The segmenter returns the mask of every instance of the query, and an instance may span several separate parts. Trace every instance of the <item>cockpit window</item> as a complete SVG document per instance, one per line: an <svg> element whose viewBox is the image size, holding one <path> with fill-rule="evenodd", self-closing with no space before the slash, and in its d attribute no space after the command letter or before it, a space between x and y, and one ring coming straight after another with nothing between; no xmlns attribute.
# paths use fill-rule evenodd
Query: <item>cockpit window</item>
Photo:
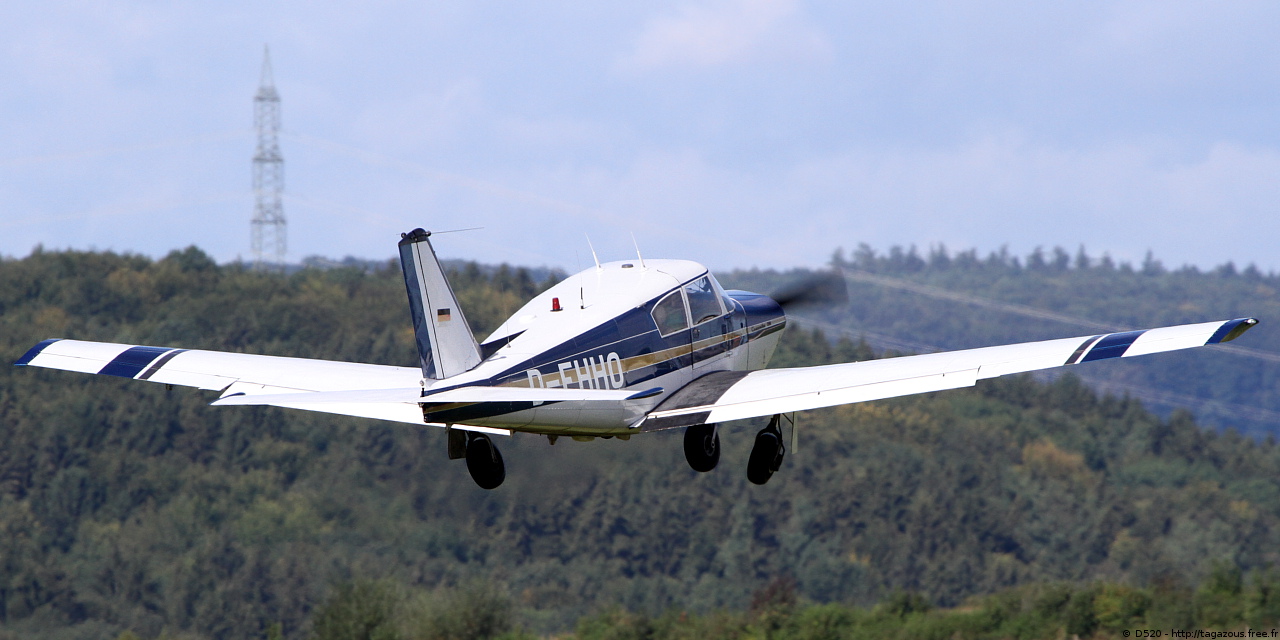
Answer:
<svg viewBox="0 0 1280 640"><path fill-rule="evenodd" d="M705 276L685 285L684 289L688 298L691 316L694 320L693 324L696 325L724 314L721 302L708 277Z"/></svg>
<svg viewBox="0 0 1280 640"><path fill-rule="evenodd" d="M683 297L680 291L676 290L669 294L655 305L652 312L652 316L659 331L664 336L685 329L689 326Z"/></svg>
<svg viewBox="0 0 1280 640"><path fill-rule="evenodd" d="M720 298L726 312L732 311L735 307L732 298L727 294L714 275L707 274L716 293Z"/></svg>

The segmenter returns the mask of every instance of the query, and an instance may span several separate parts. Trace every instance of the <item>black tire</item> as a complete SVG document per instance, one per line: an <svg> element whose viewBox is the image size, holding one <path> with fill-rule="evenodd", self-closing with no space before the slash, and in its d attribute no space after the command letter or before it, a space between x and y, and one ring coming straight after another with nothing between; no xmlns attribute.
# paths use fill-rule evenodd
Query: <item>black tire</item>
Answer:
<svg viewBox="0 0 1280 640"><path fill-rule="evenodd" d="M780 437L771 430L762 430L757 436L748 463L747 476L749 481L757 485L764 485L778 468L781 461L782 445Z"/></svg>
<svg viewBox="0 0 1280 640"><path fill-rule="evenodd" d="M684 452L688 463L695 471L704 473L713 470L719 462L721 450L717 431L714 424L703 424L701 425L693 425L686 428L684 440Z"/></svg>
<svg viewBox="0 0 1280 640"><path fill-rule="evenodd" d="M474 435L467 444L466 457L468 471L477 485L486 490L492 490L501 485L505 479L505 471L504 462L500 453L487 436L483 435Z"/></svg>

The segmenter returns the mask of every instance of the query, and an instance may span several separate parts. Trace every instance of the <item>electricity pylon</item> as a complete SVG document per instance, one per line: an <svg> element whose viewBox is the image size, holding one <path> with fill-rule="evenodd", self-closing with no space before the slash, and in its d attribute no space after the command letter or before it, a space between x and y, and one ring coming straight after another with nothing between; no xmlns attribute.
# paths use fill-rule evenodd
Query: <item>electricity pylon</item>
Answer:
<svg viewBox="0 0 1280 640"><path fill-rule="evenodd" d="M256 200L254 215L251 221L251 245L255 269L283 269L287 247L285 218L282 205L283 179L283 159L279 148L280 110L281 99L274 85L268 49L264 47L264 58L259 89L254 99L254 118L258 136L257 149L253 161L253 188Z"/></svg>

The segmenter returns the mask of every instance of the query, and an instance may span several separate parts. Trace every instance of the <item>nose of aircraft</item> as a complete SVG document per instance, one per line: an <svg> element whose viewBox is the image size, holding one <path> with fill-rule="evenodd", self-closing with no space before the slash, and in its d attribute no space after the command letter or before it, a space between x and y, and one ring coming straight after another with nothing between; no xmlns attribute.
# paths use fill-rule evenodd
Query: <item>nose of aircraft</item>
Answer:
<svg viewBox="0 0 1280 640"><path fill-rule="evenodd" d="M742 305L747 317L747 326L753 326L777 318L785 316L782 306L772 298L763 294L744 291L729 291L728 294L736 301Z"/></svg>

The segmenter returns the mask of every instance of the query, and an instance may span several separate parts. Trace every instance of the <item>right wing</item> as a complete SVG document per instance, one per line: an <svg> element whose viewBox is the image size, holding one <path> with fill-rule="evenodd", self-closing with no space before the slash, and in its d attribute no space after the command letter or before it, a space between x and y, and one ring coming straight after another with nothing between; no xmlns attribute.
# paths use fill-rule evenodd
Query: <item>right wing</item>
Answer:
<svg viewBox="0 0 1280 640"><path fill-rule="evenodd" d="M1202 346L1233 340L1258 322L1254 318L1232 320L974 349L832 365L742 372L719 371L699 378L672 394L635 426L645 431L714 423L973 386L977 380L1104 359L1133 356Z"/></svg>

